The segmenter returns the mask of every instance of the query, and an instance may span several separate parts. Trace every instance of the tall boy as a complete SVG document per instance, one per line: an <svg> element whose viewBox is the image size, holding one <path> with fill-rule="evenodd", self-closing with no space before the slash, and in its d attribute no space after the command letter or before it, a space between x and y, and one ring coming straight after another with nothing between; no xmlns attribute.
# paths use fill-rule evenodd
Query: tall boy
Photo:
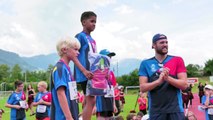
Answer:
<svg viewBox="0 0 213 120"><path fill-rule="evenodd" d="M18 80L17 82L16 80L14 84L16 89L15 90L10 96L8 99L7 103L6 103L5 107L11 108L10 116L10 120L26 120L26 116L25 111L28 107L27 103L26 102L26 96L23 90L24 88L24 86L23 82Z"/></svg>
<svg viewBox="0 0 213 120"><path fill-rule="evenodd" d="M96 53L96 44L95 40L91 37L90 33L93 31L94 31L96 23L96 17L97 17L95 13L91 11L87 11L81 14L81 22L83 27L83 31L77 34L76 37L79 41L81 45L80 51L79 49L80 54L78 57L78 59L74 59L73 61L75 65L75 69L74 75L75 79L81 86L84 93L84 95L86 95L86 89L87 81L92 79L93 75L92 72L88 71L90 70L90 67L89 56L90 58L93 53ZM92 111L93 108L95 103L95 97L93 96L85 96L84 106L83 112L82 114L83 120L89 120L91 119Z"/></svg>
<svg viewBox="0 0 213 120"><path fill-rule="evenodd" d="M44 81L40 81L38 84L37 88L38 87L39 94L38 92L35 98L33 104L33 106L37 106L36 113L36 120L50 120L50 108L52 97L51 92L49 92L47 91L47 87L48 87L46 82Z"/></svg>
<svg viewBox="0 0 213 120"><path fill-rule="evenodd" d="M51 114L51 120L78 120L78 104L76 98L77 100L77 89L76 82L73 78L70 70L69 63L73 59L78 56L79 52L78 51L80 47L80 42L79 44L78 40L67 38L60 41L59 41L56 47L57 47L57 51L59 56L60 56L60 59L56 64L53 70L51 78L51 89L52 95Z"/></svg>

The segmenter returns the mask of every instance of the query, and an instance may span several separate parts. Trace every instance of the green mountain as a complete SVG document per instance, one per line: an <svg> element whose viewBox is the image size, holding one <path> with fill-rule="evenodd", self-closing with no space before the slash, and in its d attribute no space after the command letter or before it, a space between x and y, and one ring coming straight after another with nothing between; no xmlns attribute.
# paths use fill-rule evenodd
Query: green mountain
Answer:
<svg viewBox="0 0 213 120"><path fill-rule="evenodd" d="M19 64L22 69L23 70L27 70L31 71L36 70L47 70L49 65L55 65L56 63L59 59L58 55L55 53L50 54L46 55L39 55L31 57L21 57L17 54L12 52L5 51L0 49L0 64L6 64L11 67L12 67L16 64ZM128 74L134 70L139 68L141 60L132 58L133 59L124 59L116 63L112 64L112 68L116 76L120 76L126 74ZM72 61L70 65L72 69L73 68L73 64Z"/></svg>
<svg viewBox="0 0 213 120"><path fill-rule="evenodd" d="M31 57L22 57L23 60L29 64L37 67L37 69L46 70L47 70L49 65L55 65L56 63L59 59L58 55L55 53L51 53L53 54L43 55L39 55Z"/></svg>
<svg viewBox="0 0 213 120"><path fill-rule="evenodd" d="M11 52L10 52L0 49L0 64L6 64L12 68L15 64L19 64L23 71L24 70L31 70L29 71L33 70L36 70L37 68L29 64L22 59L18 54Z"/></svg>

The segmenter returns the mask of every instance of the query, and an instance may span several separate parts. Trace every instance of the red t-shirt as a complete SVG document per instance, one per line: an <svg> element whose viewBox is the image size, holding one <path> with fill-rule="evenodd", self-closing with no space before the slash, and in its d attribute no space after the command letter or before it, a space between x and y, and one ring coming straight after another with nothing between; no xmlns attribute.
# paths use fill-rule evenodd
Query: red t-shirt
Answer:
<svg viewBox="0 0 213 120"><path fill-rule="evenodd" d="M78 93L78 98L80 103L83 103L84 97L84 95L79 92Z"/></svg>
<svg viewBox="0 0 213 120"><path fill-rule="evenodd" d="M115 89L114 92L115 96L115 100L120 100L120 90L119 89Z"/></svg>
<svg viewBox="0 0 213 120"><path fill-rule="evenodd" d="M21 100L26 100L26 96L23 90L22 93Z"/></svg>
<svg viewBox="0 0 213 120"><path fill-rule="evenodd" d="M51 92L48 92L48 93L42 96L42 99L47 102L51 102L52 100L52 96Z"/></svg>
<svg viewBox="0 0 213 120"><path fill-rule="evenodd" d="M139 110L145 110L146 108L147 100L144 98L138 98Z"/></svg>
<svg viewBox="0 0 213 120"><path fill-rule="evenodd" d="M114 88L116 85L116 79L114 74L113 71L110 71L109 75L110 75L109 79L111 82Z"/></svg>

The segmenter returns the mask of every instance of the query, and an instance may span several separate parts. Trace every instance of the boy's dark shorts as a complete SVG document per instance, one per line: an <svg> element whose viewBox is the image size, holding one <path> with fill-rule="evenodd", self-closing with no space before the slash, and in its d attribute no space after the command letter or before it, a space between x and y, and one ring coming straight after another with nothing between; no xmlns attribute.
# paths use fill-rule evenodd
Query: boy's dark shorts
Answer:
<svg viewBox="0 0 213 120"><path fill-rule="evenodd" d="M177 112L175 113L158 113L150 114L149 120L185 120L185 117L183 112Z"/></svg>
<svg viewBox="0 0 213 120"><path fill-rule="evenodd" d="M84 95L86 95L86 90L87 82L89 80L85 80L87 81L80 82L77 83L80 84L83 91Z"/></svg>
<svg viewBox="0 0 213 120"><path fill-rule="evenodd" d="M111 111L104 111L102 112L98 112L97 111L96 116L107 117L112 117L113 116L113 112Z"/></svg>

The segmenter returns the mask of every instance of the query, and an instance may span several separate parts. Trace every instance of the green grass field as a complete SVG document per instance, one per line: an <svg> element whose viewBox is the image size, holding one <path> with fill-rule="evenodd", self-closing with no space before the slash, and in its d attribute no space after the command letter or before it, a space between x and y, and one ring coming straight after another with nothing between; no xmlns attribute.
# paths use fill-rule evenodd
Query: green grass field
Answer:
<svg viewBox="0 0 213 120"><path fill-rule="evenodd" d="M137 96L138 95L127 95L125 96L126 102L126 103L124 107L124 111L120 113L122 114L119 114L123 116L123 117L127 117L126 116L129 112L129 111L134 109L135 104ZM10 109L5 107L4 106L7 100L7 98L3 98L5 99L1 99L0 102L0 108L2 108L6 111L5 112L3 115L3 120L9 120L10 118ZM35 118L35 116L28 116L30 115L30 111L26 112L27 114L27 120L34 120ZM138 111L138 105L136 108L136 111ZM95 120L95 116L93 116L92 119ZM81 104L80 103L79 108L81 108ZM82 111L81 109L80 111Z"/></svg>
<svg viewBox="0 0 213 120"><path fill-rule="evenodd" d="M0 99L0 107L2 110L3 108L5 112L2 116L2 120L10 120L10 109L5 107L5 104L8 98L2 98L4 99ZM30 111L28 111L27 113L26 111L27 119L28 120L33 120L36 118L34 116L30 116Z"/></svg>
<svg viewBox="0 0 213 120"><path fill-rule="evenodd" d="M120 115L124 117L125 120L126 118L126 117L130 111L130 110L134 110L135 105L137 97L138 89L133 89L135 90L128 90L128 93L129 94L125 95L126 104L124 105L124 109L123 113L122 111ZM10 118L10 110L9 108L5 108L4 106L7 100L7 98L2 98L4 99L0 99L0 108L2 108L6 111L5 112L3 115L3 120L9 120ZM204 78L199 78L199 82L206 83L204 82L209 81L209 78L208 77L202 77ZM28 116L30 115L30 111L28 111L27 114L27 120L34 120L35 118L35 116ZM197 85L198 84L195 84L192 90L193 93L197 93L198 92ZM135 111L136 110L137 113L139 111L138 106L137 104ZM95 116L93 116L92 119L95 120ZM81 105L80 103L79 108L81 108ZM213 83L207 82L211 84ZM82 111L81 109L79 110Z"/></svg>

